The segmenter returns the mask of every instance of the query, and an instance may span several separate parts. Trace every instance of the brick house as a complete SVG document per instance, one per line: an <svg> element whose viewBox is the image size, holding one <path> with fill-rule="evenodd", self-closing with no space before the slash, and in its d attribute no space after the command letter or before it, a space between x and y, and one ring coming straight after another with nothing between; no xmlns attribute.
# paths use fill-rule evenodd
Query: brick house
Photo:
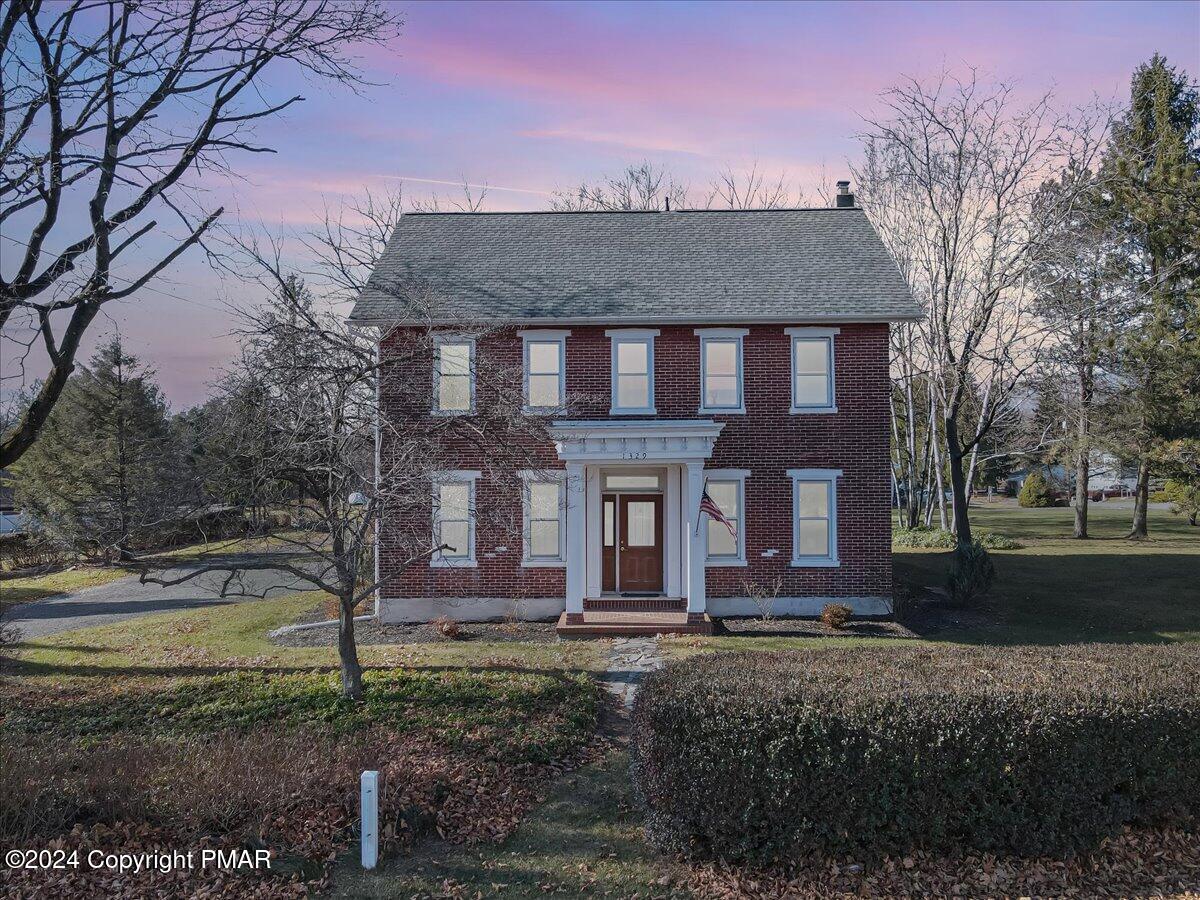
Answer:
<svg viewBox="0 0 1200 900"><path fill-rule="evenodd" d="M707 630L713 616L756 613L747 586L781 583L775 613L815 616L828 601L844 602L861 615L887 615L891 608L888 323L920 316L898 268L844 184L836 208L653 212L413 214L403 216L374 275L423 278L447 297L426 373L431 415L470 415L475 400L470 366L478 353L523 367L528 413L550 418L541 466L510 491L484 482L467 456L434 485L429 527L449 549L386 584L376 604L383 622L426 621L442 613L468 621L500 618L518 597L526 618L560 617L560 631ZM387 359L400 311L391 296L367 286L351 314L353 323L380 326L380 354ZM521 510L522 538L491 531L476 514L491 504ZM455 333L454 322L484 319L507 327L479 342ZM381 524L379 565L389 566L389 519ZM700 510L705 492L721 511L729 526ZM568 396L581 398L565 417L556 416Z"/></svg>

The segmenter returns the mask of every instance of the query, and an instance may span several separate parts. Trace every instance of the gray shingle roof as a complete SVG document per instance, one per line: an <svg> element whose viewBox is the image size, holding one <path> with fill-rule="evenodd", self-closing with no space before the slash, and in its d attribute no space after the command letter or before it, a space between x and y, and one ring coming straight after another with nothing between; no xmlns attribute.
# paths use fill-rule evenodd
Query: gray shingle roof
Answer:
<svg viewBox="0 0 1200 900"><path fill-rule="evenodd" d="M892 258L861 209L819 209L597 213L407 214L401 217L384 254L349 316L353 322L392 323L411 316L409 296L436 297L432 317L438 321L484 320L498 322L742 322L874 321L916 318L920 314Z"/></svg>

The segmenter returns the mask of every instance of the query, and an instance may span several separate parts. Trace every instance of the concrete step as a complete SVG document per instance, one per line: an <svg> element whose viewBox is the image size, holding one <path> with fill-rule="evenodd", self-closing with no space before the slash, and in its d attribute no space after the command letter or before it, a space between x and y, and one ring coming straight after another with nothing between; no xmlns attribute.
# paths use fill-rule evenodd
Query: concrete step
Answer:
<svg viewBox="0 0 1200 900"><path fill-rule="evenodd" d="M710 635L713 629L712 619L706 614L689 614L685 612L657 611L585 611L582 615L562 613L557 625L557 633L564 638L588 638L653 636L659 634L687 634Z"/></svg>

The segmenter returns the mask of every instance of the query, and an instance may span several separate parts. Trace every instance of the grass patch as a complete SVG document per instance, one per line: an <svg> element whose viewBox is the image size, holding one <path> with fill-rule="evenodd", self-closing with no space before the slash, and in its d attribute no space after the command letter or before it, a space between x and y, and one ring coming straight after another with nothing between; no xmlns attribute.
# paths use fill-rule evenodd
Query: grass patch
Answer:
<svg viewBox="0 0 1200 900"><path fill-rule="evenodd" d="M128 575L126 570L114 567L98 567L79 566L38 576L0 580L0 611L24 603L105 584Z"/></svg>
<svg viewBox="0 0 1200 900"><path fill-rule="evenodd" d="M30 686L51 686L90 681L103 688L115 678L148 680L214 674L238 668L288 670L301 669L330 670L339 664L333 647L282 647L268 639L268 632L305 614L321 601L321 594L309 593L233 604L216 604L199 609L151 615L118 623L61 633L21 643L8 670ZM469 667L547 670L598 670L604 667L607 648L594 642L533 643L441 642L424 644L360 646L359 653L363 665L375 667Z"/></svg>
<svg viewBox="0 0 1200 900"><path fill-rule="evenodd" d="M334 873L331 895L339 898L466 897L541 898L547 896L577 896L663 898L691 897L684 866L651 850L642 839L642 820L632 801L627 754L617 751L600 763L584 768L559 782L544 804L536 808L504 844L469 851L436 843L417 848L414 853L398 858L385 856L376 872L363 872L356 856L345 856Z"/></svg>
<svg viewBox="0 0 1200 900"><path fill-rule="evenodd" d="M317 672L278 674L239 672L182 681L166 688L110 694L77 702L58 702L39 697L36 702L19 703L7 712L1 732L10 738L28 736L94 739L116 735L204 735L232 729L317 727L339 735L378 725L394 732L422 731L452 745L484 749L495 746L511 758L545 763L582 743L595 729L599 706L596 684L583 675L456 670L418 671L391 669L365 672L366 698L359 703L341 698L337 675Z"/></svg>

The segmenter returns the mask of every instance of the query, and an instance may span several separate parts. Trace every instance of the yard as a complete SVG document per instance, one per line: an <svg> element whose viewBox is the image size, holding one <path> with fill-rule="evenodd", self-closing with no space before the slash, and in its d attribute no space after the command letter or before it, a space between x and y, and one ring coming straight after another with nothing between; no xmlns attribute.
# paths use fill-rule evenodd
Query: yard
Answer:
<svg viewBox="0 0 1200 900"><path fill-rule="evenodd" d="M596 723L570 713L589 694L580 674L602 671L609 651L606 642L548 643L476 640L363 646L360 653L379 696L360 711L342 709L334 692L332 647L278 646L265 634L315 608L321 597L309 594L156 616L39 639L21 647L5 671L5 744L29 748L44 736L81 743L105 771L121 771L132 745L156 751L154 759L190 759L215 734L219 766L235 767L234 745L250 736L260 758L329 769L349 799L323 796L314 808L337 821L320 832L319 852L342 852L328 882L298 862L311 847L267 834L300 875L337 896L524 896L597 894L617 897L768 896L788 888L722 867L684 865L653 853L643 842L621 749L588 762L604 745L590 737ZM976 510L977 526L1024 542L1024 549L994 552L999 578L985 609L916 627L908 639L817 631L815 636L676 638L661 642L670 656L718 650L949 643L969 644L1158 643L1200 638L1200 531L1161 509L1151 511L1151 541L1135 545L1120 539L1128 519L1128 508L1094 507L1090 542L1069 540L1071 510L990 506ZM1149 848L1135 832L1112 841L1104 853L1063 866L1050 860L1013 864L982 857L950 870L934 858L885 863L860 877L852 867L831 878L843 890L947 892L956 884L969 893L1014 891L1039 883L1041 893L1072 888L1088 893L1105 883L1127 884L1128 860L1155 855L1145 874L1176 886L1180 870L1200 858L1193 836L1175 831ZM415 808L426 802L436 822L440 802L422 800L467 777L519 799L504 809L454 793L446 795L495 831L485 834L428 825L428 814L392 848L379 872L365 876L358 867L347 829L353 814L353 771L381 755L436 762L437 772L410 786ZM941 583L945 552L897 551L897 576L920 585ZM340 755L331 734L351 735L354 751ZM1057 882L1030 881L1038 867L1055 869ZM522 776L509 784L506 773L527 753ZM582 763L583 767L551 781L544 775ZM998 869L1015 882L979 881ZM491 767L497 749L504 750L505 765ZM159 767L155 777L171 777L170 767ZM234 834L255 830L240 820Z"/></svg>

